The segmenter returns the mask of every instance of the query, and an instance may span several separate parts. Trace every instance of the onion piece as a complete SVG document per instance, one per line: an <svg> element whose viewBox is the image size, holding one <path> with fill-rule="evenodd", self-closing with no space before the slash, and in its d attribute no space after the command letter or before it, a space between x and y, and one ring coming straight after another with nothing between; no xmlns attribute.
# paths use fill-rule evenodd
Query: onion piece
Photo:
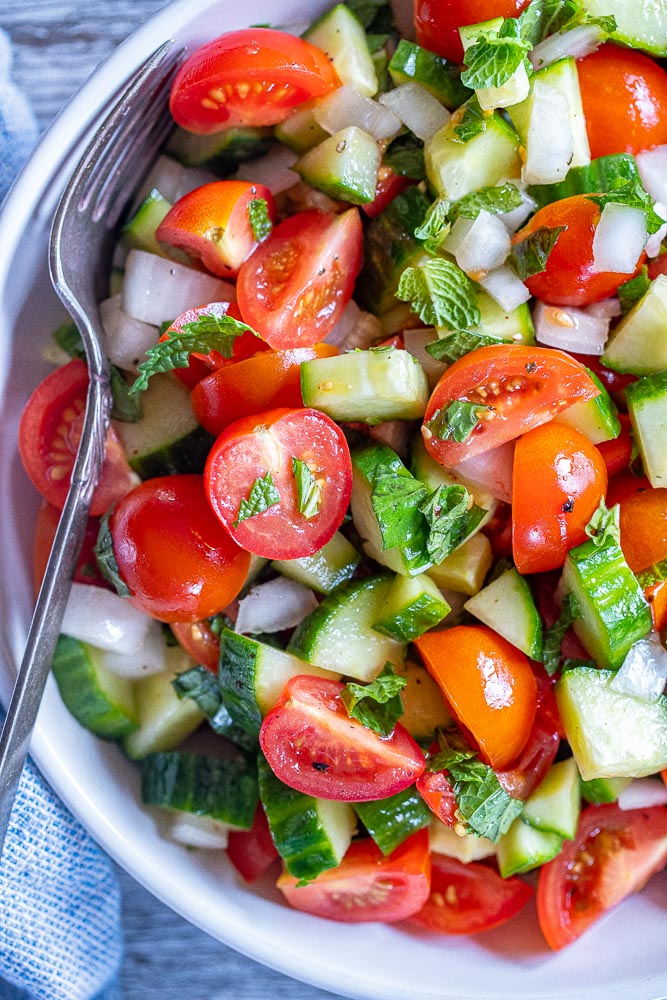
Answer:
<svg viewBox="0 0 667 1000"><path fill-rule="evenodd" d="M130 317L158 327L165 321L172 320L188 309L200 306L204 303L219 301L235 301L236 293L234 285L213 276L145 251L134 249L128 254L122 293L121 308Z"/></svg>
<svg viewBox="0 0 667 1000"><path fill-rule="evenodd" d="M515 441L512 440L457 464L451 469L457 479L467 486L474 492L478 489L486 490L497 499L511 504L512 498L512 485L513 463Z"/></svg>
<svg viewBox="0 0 667 1000"><path fill-rule="evenodd" d="M74 582L71 587L61 628L64 634L104 650L111 650L129 654L134 653L146 639L149 632L155 625L155 620L139 611L126 600L114 592L101 587Z"/></svg>
<svg viewBox="0 0 667 1000"><path fill-rule="evenodd" d="M534 212L537 206L535 199L530 195L521 181L516 178L513 178L508 181L515 186L519 191L522 200L522 204L507 212L498 215L510 233L515 233Z"/></svg>
<svg viewBox="0 0 667 1000"><path fill-rule="evenodd" d="M209 816L193 814L173 809L168 815L167 819L168 827L166 834L169 839L189 847L204 849L221 850L227 847L229 830L234 828L227 823Z"/></svg>
<svg viewBox="0 0 667 1000"><path fill-rule="evenodd" d="M405 350L412 354L421 365L427 377L429 388L433 389L447 367L445 363L434 358L425 350L425 346L438 339L438 333L434 327L407 329L402 332Z"/></svg>
<svg viewBox="0 0 667 1000"><path fill-rule="evenodd" d="M100 318L106 335L106 344L109 361L125 371L136 372L138 364L145 359L145 352L158 341L159 333L158 327L139 321L128 315L122 310L121 295L118 294L99 303Z"/></svg>
<svg viewBox="0 0 667 1000"><path fill-rule="evenodd" d="M111 672L120 677L136 679L163 672L168 668L172 648L166 645L162 628L157 621L153 622L144 639L137 649L131 653L126 653L114 651L107 651L104 662Z"/></svg>
<svg viewBox="0 0 667 1000"><path fill-rule="evenodd" d="M600 26L584 24L576 27L569 31L550 35L533 48L528 57L534 69L538 70L565 57L571 56L577 59L581 58L595 51L605 39L606 34Z"/></svg>
<svg viewBox="0 0 667 1000"><path fill-rule="evenodd" d="M401 119L389 108L368 97L363 96L351 86L346 84L338 88L322 99L313 112L313 116L320 126L332 135L350 126L355 126L368 133L378 141L392 139L401 131L402 125Z"/></svg>
<svg viewBox="0 0 667 1000"><path fill-rule="evenodd" d="M511 245L509 233L500 218L482 209L474 220L461 217L457 219L445 241L444 248L454 256L458 265L463 271L476 277L482 272L489 271L503 264L510 250Z"/></svg>
<svg viewBox="0 0 667 1000"><path fill-rule="evenodd" d="M418 83L408 82L379 97L379 103L390 109L417 138L425 142L431 139L435 133L448 124L452 114L442 105L432 93Z"/></svg>
<svg viewBox="0 0 667 1000"><path fill-rule="evenodd" d="M597 272L614 272L626 274L633 274L647 241L647 226L646 213L641 209L618 203L610 202L604 206L593 239L593 270Z"/></svg>
<svg viewBox="0 0 667 1000"><path fill-rule="evenodd" d="M656 633L651 633L646 637L637 641L631 647L623 663L611 681L610 688L619 693L626 694L645 702L655 703L663 693L667 682L667 653Z"/></svg>
<svg viewBox="0 0 667 1000"><path fill-rule="evenodd" d="M618 795L618 805L621 810L628 810L650 808L654 806L667 805L667 787L660 778L656 779L645 777L632 780Z"/></svg>
<svg viewBox="0 0 667 1000"><path fill-rule="evenodd" d="M286 191L300 181L300 176L292 168L299 156L293 151L284 146L276 145L265 156L255 159L249 164L245 163L240 166L233 178L256 184L261 184L268 188L274 196Z"/></svg>
<svg viewBox="0 0 667 1000"><path fill-rule="evenodd" d="M649 236L645 248L645 252L649 258L654 258L660 255L662 248L662 243L667 235L667 221L656 232ZM663 219L667 220L667 208L662 202L656 201L653 206L655 213Z"/></svg>
<svg viewBox="0 0 667 1000"><path fill-rule="evenodd" d="M197 167L188 167L167 155L160 155L146 177L133 202L135 209L141 205L153 189L157 189L162 197L173 204L185 195L198 187L208 183L219 181L219 176L207 170Z"/></svg>
<svg viewBox="0 0 667 1000"><path fill-rule="evenodd" d="M520 305L528 301L530 297L530 293L527 287L509 266L502 266L477 277L477 281L500 306L507 312L511 312Z"/></svg>
<svg viewBox="0 0 667 1000"><path fill-rule="evenodd" d="M653 200L667 205L667 145L656 146L652 149L640 152L635 157L642 184Z"/></svg>
<svg viewBox="0 0 667 1000"><path fill-rule="evenodd" d="M343 350L349 350L357 348L365 349L374 345L383 335L382 327L379 319L372 314L361 310L354 300L350 300L338 321L334 327L325 338L325 342L333 345Z"/></svg>
<svg viewBox="0 0 667 1000"><path fill-rule="evenodd" d="M564 94L540 79L534 79L530 116L526 140L526 158L522 171L522 180L527 184L550 184L563 180L569 170L574 154L574 142L570 117L570 109L568 101Z"/></svg>
<svg viewBox="0 0 667 1000"><path fill-rule="evenodd" d="M251 588L247 595L239 601L238 612L234 630L242 634L272 633L295 627L308 614L318 606L318 602L312 590L293 580L281 576Z"/></svg>
<svg viewBox="0 0 667 1000"><path fill-rule="evenodd" d="M609 334L610 316L591 314L585 309L549 305L543 302L537 302L533 312L536 340L540 343L566 351L591 355L602 355Z"/></svg>

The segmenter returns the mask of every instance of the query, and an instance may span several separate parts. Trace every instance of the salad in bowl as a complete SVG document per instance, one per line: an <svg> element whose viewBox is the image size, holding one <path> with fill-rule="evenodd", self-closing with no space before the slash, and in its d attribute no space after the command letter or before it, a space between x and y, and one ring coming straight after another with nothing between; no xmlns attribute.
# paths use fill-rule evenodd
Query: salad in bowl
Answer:
<svg viewBox="0 0 667 1000"><path fill-rule="evenodd" d="M53 665L59 698L92 745L109 742L115 767L133 775L146 825L174 859L186 856L204 882L224 866L235 907L266 908L287 927L383 924L383 948L409 949L428 966L443 949L468 961L489 940L504 964L523 940L517 966L543 961L551 950L577 956L603 916L660 882L667 859L667 580L664 315L667 292L662 242L667 232L667 75L656 59L667 51L667 25L619 0L414 4L414 31L402 37L388 4L347 2L324 10L298 34L270 26L233 29L194 45L171 86L172 134L127 212L100 309L110 362L114 410L104 465ZM17 438L23 467L42 498L33 543L38 584L69 482L88 382L76 329L66 322L56 328L47 354L53 366L23 407ZM353 956L347 992L373 996L372 978ZM531 968L526 988L545 990Z"/></svg>

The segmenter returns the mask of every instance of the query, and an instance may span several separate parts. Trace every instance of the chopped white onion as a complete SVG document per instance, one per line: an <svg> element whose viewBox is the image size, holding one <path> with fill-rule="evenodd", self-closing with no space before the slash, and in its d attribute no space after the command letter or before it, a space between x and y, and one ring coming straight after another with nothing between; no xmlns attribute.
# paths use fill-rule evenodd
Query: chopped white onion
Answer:
<svg viewBox="0 0 667 1000"><path fill-rule="evenodd" d="M593 239L593 270L599 272L613 272L630 274L634 272L647 240L647 231L646 214L643 210L622 204L612 202L604 205Z"/></svg>
<svg viewBox="0 0 667 1000"><path fill-rule="evenodd" d="M318 603L313 591L303 585L285 577L276 578L251 588L247 595L240 600L235 627L236 631L243 634L272 633L295 627L303 618L317 607Z"/></svg>
<svg viewBox="0 0 667 1000"><path fill-rule="evenodd" d="M235 301L236 293L233 285L213 276L145 251L134 249L128 254L122 293L121 307L126 314L145 323L158 327L167 320L171 321L185 311L215 301Z"/></svg>
<svg viewBox="0 0 667 1000"><path fill-rule="evenodd" d="M105 658L105 664L115 675L132 679L139 679L143 677L162 672L168 668L169 649L166 645L162 628L158 621L153 621L145 637L136 650L131 653L126 653L115 651L107 651Z"/></svg>
<svg viewBox="0 0 667 1000"><path fill-rule="evenodd" d="M592 355L602 355L609 334L610 316L590 314L586 309L550 305L542 302L537 302L533 311L536 340L540 343L566 351Z"/></svg>
<svg viewBox="0 0 667 1000"><path fill-rule="evenodd" d="M645 249L646 253L649 258L654 258L660 255L662 248L662 242L667 236L667 221L657 231L648 238ZM655 213L663 219L667 220L667 208L662 202L656 201L653 206Z"/></svg>
<svg viewBox="0 0 667 1000"><path fill-rule="evenodd" d="M649 703L657 701L664 691L667 680L667 653L657 634L653 633L634 643L631 647L622 665L614 676L610 684L611 689Z"/></svg>
<svg viewBox="0 0 667 1000"><path fill-rule="evenodd" d="M405 350L412 354L421 365L426 375L430 388L432 389L446 369L446 364L433 358L425 349L426 345L438 339L438 333L434 327L407 329L402 332Z"/></svg>
<svg viewBox="0 0 667 1000"><path fill-rule="evenodd" d="M509 180L519 191L523 203L510 211L498 215L510 233L515 233L533 213L537 207L535 199L530 196L522 182L515 178Z"/></svg>
<svg viewBox="0 0 667 1000"><path fill-rule="evenodd" d="M530 298L530 293L527 287L509 266L502 266L482 275L477 275L477 281L497 303L503 309L507 312L511 312Z"/></svg>
<svg viewBox="0 0 667 1000"><path fill-rule="evenodd" d="M551 64L565 57L571 56L578 60L596 50L605 38L605 33L600 26L584 24L565 32L550 35L535 46L529 54L529 58L535 70Z"/></svg>
<svg viewBox="0 0 667 1000"><path fill-rule="evenodd" d="M274 196L287 190L300 181L300 177L292 168L299 157L296 153L284 146L276 145L264 156L243 164L237 170L234 179L263 185L269 189Z"/></svg>
<svg viewBox="0 0 667 1000"><path fill-rule="evenodd" d="M121 305L121 295L117 294L99 304L100 319L107 338L107 353L110 361L125 371L136 371L139 363L144 360L146 351L158 341L158 327L137 320L123 312Z"/></svg>
<svg viewBox="0 0 667 1000"><path fill-rule="evenodd" d="M642 184L653 200L667 205L667 143L639 153L635 157Z"/></svg>
<svg viewBox="0 0 667 1000"><path fill-rule="evenodd" d="M388 108L421 140L425 142L431 139L435 133L449 123L451 114L437 99L433 94L424 87L414 82L408 82L379 97L379 103Z"/></svg>
<svg viewBox="0 0 667 1000"><path fill-rule="evenodd" d="M599 302L591 304L585 308L585 312L590 316L597 317L603 317L610 320L618 317L622 315L622 310L620 302L616 296L612 296Z"/></svg>
<svg viewBox="0 0 667 1000"><path fill-rule="evenodd" d="M135 608L116 593L101 587L74 582L71 587L61 628L64 634L102 649L133 654L145 640L155 621Z"/></svg>
<svg viewBox="0 0 667 1000"><path fill-rule="evenodd" d="M185 166L169 156L162 155L158 158L146 177L134 200L137 207L145 200L153 189L157 189L162 197L173 204L186 194L200 186L220 180L217 175L205 169Z"/></svg>
<svg viewBox="0 0 667 1000"><path fill-rule="evenodd" d="M618 805L621 810L628 810L650 808L654 806L667 805L667 786L659 779L647 777L632 780L618 795Z"/></svg>
<svg viewBox="0 0 667 1000"><path fill-rule="evenodd" d="M389 108L368 97L363 96L351 86L346 84L325 96L312 113L319 125L332 135L350 126L355 126L370 134L378 141L392 139L401 131L402 125L401 119Z"/></svg>
<svg viewBox="0 0 667 1000"><path fill-rule="evenodd" d="M465 218L461 216L457 219L445 241L444 248L453 254L459 267L467 273L475 276L498 267L503 264L509 252L511 244L508 231L498 216L482 210L474 220Z"/></svg>
<svg viewBox="0 0 667 1000"><path fill-rule="evenodd" d="M509 441L495 448L468 459L453 467L453 471L457 478L474 490L478 488L487 491L494 497L505 502L511 503L512 497L512 483L514 448L515 442Z"/></svg>
<svg viewBox="0 0 667 1000"><path fill-rule="evenodd" d="M232 827L223 821L211 817L173 810L167 817L168 828L166 832L167 838L189 847L204 849L226 849L228 842L228 832Z"/></svg>
<svg viewBox="0 0 667 1000"><path fill-rule="evenodd" d="M410 448L413 436L413 429L409 421L395 420L389 420L370 427L369 432L369 437L374 440L386 445L399 455L404 462L409 462Z"/></svg>
<svg viewBox="0 0 667 1000"><path fill-rule="evenodd" d="M340 319L324 340L328 343L332 344L342 350L365 349L374 345L383 335L382 327L379 319L372 314L361 310L354 301L350 300Z"/></svg>
<svg viewBox="0 0 667 1000"><path fill-rule="evenodd" d="M526 140L526 158L522 171L522 180L527 184L548 184L558 182L566 176L574 156L574 142L570 118L570 109L567 97L554 87L539 79L534 80L530 117Z"/></svg>

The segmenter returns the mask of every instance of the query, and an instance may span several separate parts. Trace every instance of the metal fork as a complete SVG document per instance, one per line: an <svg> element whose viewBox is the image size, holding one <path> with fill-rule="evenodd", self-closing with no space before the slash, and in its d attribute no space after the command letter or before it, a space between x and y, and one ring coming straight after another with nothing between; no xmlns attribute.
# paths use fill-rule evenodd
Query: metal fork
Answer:
<svg viewBox="0 0 667 1000"><path fill-rule="evenodd" d="M68 494L58 524L0 740L0 850L1 854L16 792L58 636L86 526L90 505L103 462L111 405L108 364L97 302L105 293L100 280L109 273L115 228L130 196L156 155L171 126L167 100L169 85L177 60L171 40L160 46L136 72L109 115L102 122L78 164L59 202L51 233L48 259L54 288L75 321L83 340L90 377L82 432Z"/></svg>

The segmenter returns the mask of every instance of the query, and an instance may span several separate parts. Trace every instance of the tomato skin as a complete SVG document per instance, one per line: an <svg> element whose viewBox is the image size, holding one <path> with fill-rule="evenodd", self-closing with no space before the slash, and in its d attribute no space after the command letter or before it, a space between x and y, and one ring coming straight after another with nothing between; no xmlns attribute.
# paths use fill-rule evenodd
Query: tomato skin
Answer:
<svg viewBox="0 0 667 1000"><path fill-rule="evenodd" d="M435 460L448 468L515 438L550 419L576 401L595 397L600 392L582 366L568 355L552 349L506 345L481 347L452 364L441 377L430 398L424 417L425 426L439 410L445 410L454 400L466 400L484 406L493 401L494 419L481 420L465 441L443 440L432 433L428 427L422 429L426 448ZM518 390L507 389L518 381L522 384Z"/></svg>
<svg viewBox="0 0 667 1000"><path fill-rule="evenodd" d="M33 574L35 595L37 593L42 581L60 517L61 511L44 500L38 509L33 544ZM107 584L98 567L94 551L99 531L99 517L88 519L81 550L73 578L75 582L107 588Z"/></svg>
<svg viewBox="0 0 667 1000"><path fill-rule="evenodd" d="M446 855L432 854L431 894L423 909L409 919L410 923L430 931L442 934L465 935L478 933L500 926L517 914L533 895L533 888L516 876L504 879L490 866L476 862L464 863Z"/></svg>
<svg viewBox="0 0 667 1000"><path fill-rule="evenodd" d="M429 672L440 686L448 706L480 746L480 755L495 769L502 769L516 759L526 745L535 718L537 702L537 685L527 657L487 626L454 626L439 632L428 632L416 639L415 644Z"/></svg>
<svg viewBox="0 0 667 1000"><path fill-rule="evenodd" d="M446 0L414 0L414 17L417 41L419 45L460 64L463 60L463 49L458 30L460 26L474 24L498 17L515 17L526 7L529 0Z"/></svg>
<svg viewBox="0 0 667 1000"><path fill-rule="evenodd" d="M617 438L601 442L596 446L606 466L608 479L628 468L632 460L633 448L629 417L625 414L619 412L618 416L621 424L621 430Z"/></svg>
<svg viewBox="0 0 667 1000"><path fill-rule="evenodd" d="M608 392L612 394L621 392L631 383L637 381L638 376L628 373L621 373L613 371L602 364L599 357L592 355L579 354L572 352L567 352L572 357L589 369L596 375Z"/></svg>
<svg viewBox="0 0 667 1000"><path fill-rule="evenodd" d="M282 349L310 346L323 340L335 325L351 297L355 280L362 263L363 230L358 210L352 207L339 216L317 211L300 212L281 222L240 269L237 284L238 304L245 322L260 334L273 349Z"/></svg>
<svg viewBox="0 0 667 1000"><path fill-rule="evenodd" d="M264 874L279 856L272 839L265 813L261 805L258 805L251 830L230 830L228 836L227 856L233 865L246 882L252 882Z"/></svg>
<svg viewBox="0 0 667 1000"><path fill-rule="evenodd" d="M114 551L120 574L132 594L128 599L138 609L164 622L192 622L208 617L225 608L241 589L246 578L250 561L250 554L239 548L212 513L206 499L201 475L179 474L147 480L133 490L116 505L109 518Z"/></svg>
<svg viewBox="0 0 667 1000"><path fill-rule="evenodd" d="M192 658L195 662L204 666L213 673L217 675L220 650L220 638L215 634L206 620L189 622L172 622L170 626L172 632L179 644Z"/></svg>
<svg viewBox="0 0 667 1000"><path fill-rule="evenodd" d="M294 108L308 99L324 95L341 84L330 61L321 50L302 39L274 29L250 28L228 32L197 49L185 62L175 77L170 93L170 110L176 123L187 130L199 134L209 134L238 126L270 126L284 120Z"/></svg>
<svg viewBox="0 0 667 1000"><path fill-rule="evenodd" d="M607 486L606 467L598 449L580 432L552 421L528 432L517 441L514 456L512 517L513 531L513 554L516 567L522 574L548 571L562 566L570 549L586 540L585 528L606 492Z"/></svg>
<svg viewBox="0 0 667 1000"><path fill-rule="evenodd" d="M303 405L300 378L300 366L304 361L338 355L338 350L330 344L316 344L312 346L281 351L267 350L247 359L231 365L220 366L215 372L200 380L192 392L191 400L197 421L210 433L217 435L238 419L278 407L299 407Z"/></svg>
<svg viewBox="0 0 667 1000"><path fill-rule="evenodd" d="M453 828L457 820L458 804L446 770L436 771L425 770L417 780L416 785L417 790L431 810L446 826Z"/></svg>
<svg viewBox="0 0 667 1000"><path fill-rule="evenodd" d="M628 895L639 891L653 874L661 870L667 862L667 808L661 806L624 811L614 804L590 805L582 811L575 841L564 841L562 852L540 869L537 890L537 910L540 927L550 948L556 951L572 943L594 922Z"/></svg>
<svg viewBox="0 0 667 1000"><path fill-rule="evenodd" d="M399 194L407 187L416 182L409 178L395 173L389 166L382 166L378 174L378 178L374 200L361 206L367 218L374 218L381 214L394 199Z"/></svg>
<svg viewBox="0 0 667 1000"><path fill-rule="evenodd" d="M560 717L553 690L555 678L550 678L542 666L533 664L533 670L537 684L537 705L534 722L526 743L520 755L506 769L495 772L499 782L509 796L525 801L543 780L555 759L563 735Z"/></svg>
<svg viewBox="0 0 667 1000"><path fill-rule="evenodd" d="M621 547L626 560L632 571L637 573L667 558L667 488L651 488L639 491L621 501L620 506L620 535Z"/></svg>
<svg viewBox="0 0 667 1000"><path fill-rule="evenodd" d="M265 718L260 731L260 745L272 770L286 784L305 794L338 801L371 801L397 793L412 785L424 770L425 760L419 746L398 722L389 737L382 737L349 716L340 696L346 685L337 681L300 675L289 680L278 702Z"/></svg>
<svg viewBox="0 0 667 1000"><path fill-rule="evenodd" d="M277 886L292 907L317 916L348 923L377 921L386 923L404 920L419 911L428 898L430 889L431 861L427 830L422 830L410 836L388 856L384 856L370 838L352 842L339 867L324 872L305 885L298 886L296 878L285 873L278 879Z"/></svg>
<svg viewBox="0 0 667 1000"><path fill-rule="evenodd" d="M341 430L329 417L317 410L279 408L243 418L230 425L220 434L209 454L204 473L205 484L212 510L238 544L249 551L267 558L289 559L313 554L329 540L342 523L350 499L352 484L352 469L349 448ZM308 519L298 509L297 493L292 467L292 458L307 462L321 491L318 513ZM262 512L236 523L242 501L248 497L255 481L264 477L270 473L281 500Z"/></svg>
<svg viewBox="0 0 667 1000"><path fill-rule="evenodd" d="M251 202L262 199L266 202L268 217L274 223L276 211L272 192L264 185L232 180L222 180L206 184L184 195L171 208L156 230L156 237L159 242L185 252L193 262L199 263L210 272L224 278L234 278L243 262L259 245L251 227L249 209Z"/></svg>
<svg viewBox="0 0 667 1000"><path fill-rule="evenodd" d="M545 270L528 278L526 284L532 295L548 303L566 306L585 306L602 300L614 294L620 285L637 273L646 257L642 252L633 274L614 272L599 272L594 270L593 241L601 213L597 204L585 195L576 195L551 203L538 210L525 226L513 238L512 243L518 243L542 227L552 228L560 225L566 227L559 235L547 261Z"/></svg>
<svg viewBox="0 0 667 1000"><path fill-rule="evenodd" d="M592 158L617 153L636 153L667 142L667 74L654 60L640 52L608 43L578 61L577 66L584 113ZM609 108L614 108L613 116L609 114Z"/></svg>
<svg viewBox="0 0 667 1000"><path fill-rule="evenodd" d="M89 379L87 367L82 360L75 359L49 373L36 388L29 399L22 414L18 434L18 446L24 468L33 485L47 502L61 510L64 506L82 430ZM98 516L104 513L139 481L129 465L114 428L110 426L105 447L105 457L98 484L93 494L90 509L90 516Z"/></svg>

